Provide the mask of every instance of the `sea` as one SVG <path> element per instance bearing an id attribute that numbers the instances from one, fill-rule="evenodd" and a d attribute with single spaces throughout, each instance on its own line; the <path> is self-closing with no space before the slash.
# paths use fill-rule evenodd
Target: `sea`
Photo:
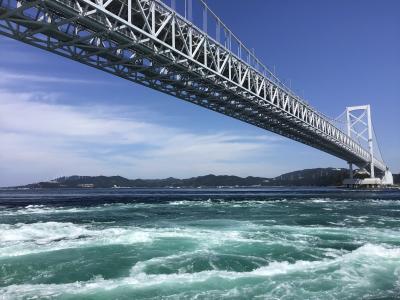
<path id="1" fill-rule="evenodd" d="M 0 299 L 342 299 L 400 299 L 400 190 L 375 191 L 335 189 L 289 188 L 272 188 L 268 189 L 78 189 L 0 190 Z"/>

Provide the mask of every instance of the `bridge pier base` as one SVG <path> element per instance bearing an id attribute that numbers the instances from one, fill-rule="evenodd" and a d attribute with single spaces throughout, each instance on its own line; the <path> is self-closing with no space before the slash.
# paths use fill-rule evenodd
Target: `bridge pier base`
<path id="1" fill-rule="evenodd" d="M 386 170 L 382 178 L 375 178 L 377 177 L 371 178 L 358 179 L 356 178 L 350 178 L 344 179 L 343 184 L 345 187 L 352 188 L 380 188 L 389 186 L 393 185 L 393 178 L 392 173 L 388 170 Z"/>

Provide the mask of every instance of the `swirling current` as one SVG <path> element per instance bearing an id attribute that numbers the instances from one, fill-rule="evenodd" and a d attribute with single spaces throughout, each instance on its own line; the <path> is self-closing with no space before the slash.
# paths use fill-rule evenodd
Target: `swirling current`
<path id="1" fill-rule="evenodd" d="M 0 299 L 400 299 L 400 191 L 355 191 L 335 189 L 276 189 L 196 189 L 190 190 L 168 189 L 108 189 L 0 190 Z"/>

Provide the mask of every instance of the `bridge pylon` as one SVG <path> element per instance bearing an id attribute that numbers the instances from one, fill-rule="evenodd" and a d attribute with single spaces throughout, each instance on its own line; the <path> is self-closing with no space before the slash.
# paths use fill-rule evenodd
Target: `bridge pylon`
<path id="1" fill-rule="evenodd" d="M 362 105 L 360 106 L 352 106 L 346 108 L 346 119 L 347 135 L 351 138 L 367 144 L 370 157 L 369 162 L 361 164 L 356 162 L 349 161 L 349 178 L 344 180 L 344 185 L 351 187 L 374 187 L 392 185 L 393 183 L 393 177 L 388 168 L 381 174 L 376 174 L 375 169 L 375 163 L 376 159 L 374 153 L 374 143 L 373 137 L 374 137 L 371 114 L 371 109 L 370 105 Z M 369 178 L 354 178 L 353 164 L 357 165 L 360 169 L 359 173 L 367 173 Z M 369 172 L 365 170 L 369 168 Z"/>

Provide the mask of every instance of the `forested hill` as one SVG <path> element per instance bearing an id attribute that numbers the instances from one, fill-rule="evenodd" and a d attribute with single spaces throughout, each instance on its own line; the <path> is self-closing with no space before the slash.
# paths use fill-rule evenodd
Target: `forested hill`
<path id="1" fill-rule="evenodd" d="M 76 176 L 62 177 L 49 181 L 30 184 L 21 187 L 28 188 L 101 188 L 124 187 L 152 188 L 179 187 L 187 188 L 208 187 L 246 187 L 279 186 L 336 186 L 341 185 L 343 179 L 347 177 L 348 173 L 347 169 L 335 168 L 318 168 L 314 169 L 307 169 L 283 174 L 274 178 L 252 177 L 243 177 L 223 175 L 208 175 L 195 177 L 184 179 L 173 178 L 173 177 L 162 179 L 129 179 L 119 176 Z M 400 178 L 396 175 L 397 182 Z"/>
<path id="2" fill-rule="evenodd" d="M 338 186 L 342 184 L 343 180 L 349 176 L 349 172 L 347 169 L 339 168 L 317 168 L 313 169 L 308 169 L 287 173 L 274 178 L 272 182 L 273 185 L 292 186 Z"/>

